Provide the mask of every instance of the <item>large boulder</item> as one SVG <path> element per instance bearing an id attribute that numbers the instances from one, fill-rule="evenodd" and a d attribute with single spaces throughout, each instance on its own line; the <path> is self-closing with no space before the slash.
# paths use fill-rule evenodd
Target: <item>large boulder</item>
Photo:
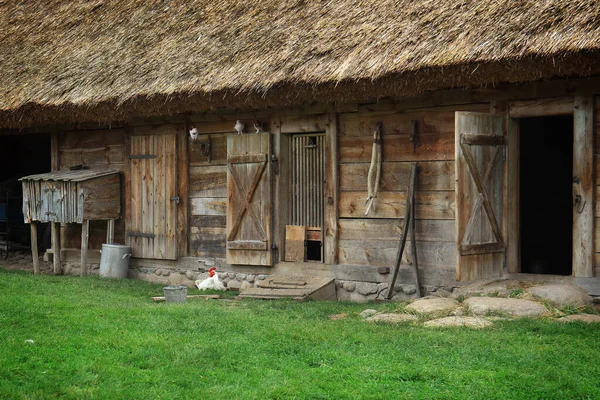
<path id="1" fill-rule="evenodd" d="M 548 313 L 548 310 L 540 304 L 530 300 L 508 298 L 490 297 L 470 297 L 462 303 L 468 308 L 469 312 L 475 315 L 484 315 L 492 313 L 500 313 L 509 315 L 515 317 L 540 317 Z"/>
<path id="2" fill-rule="evenodd" d="M 458 316 L 451 316 L 443 318 L 431 320 L 424 323 L 424 326 L 429 327 L 447 327 L 462 326 L 474 328 L 478 329 L 486 327 L 492 325 L 492 322 L 489 321 L 480 317 Z"/>
<path id="3" fill-rule="evenodd" d="M 575 315 L 571 315 L 560 318 L 559 321 L 564 322 L 572 322 L 577 321 L 589 323 L 600 323 L 600 315 L 590 314 L 573 314 Z"/>
<path id="4" fill-rule="evenodd" d="M 450 314 L 458 308 L 459 304 L 455 299 L 449 298 L 436 297 L 434 298 L 425 298 L 416 300 L 407 306 L 406 310 L 415 312 L 421 314 Z"/>
<path id="5" fill-rule="evenodd" d="M 570 306 L 578 307 L 590 305 L 593 303 L 593 298 L 583 289 L 577 286 L 565 284 L 549 284 L 547 285 L 535 286 L 527 290 L 527 292 L 541 299 L 549 301 L 559 307 Z"/>
<path id="6" fill-rule="evenodd" d="M 516 290 L 520 288 L 520 283 L 516 280 L 510 280 L 502 278 L 476 281 L 466 286 L 461 287 L 454 290 L 453 295 L 455 297 L 461 296 L 467 298 L 473 296 L 487 296 L 491 295 L 503 297 L 507 297 Z"/>

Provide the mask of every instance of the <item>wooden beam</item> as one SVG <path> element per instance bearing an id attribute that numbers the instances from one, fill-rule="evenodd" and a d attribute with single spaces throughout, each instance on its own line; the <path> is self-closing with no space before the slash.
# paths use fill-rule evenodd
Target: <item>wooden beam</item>
<path id="1" fill-rule="evenodd" d="M 569 115 L 573 114 L 573 96 L 565 96 L 567 97 L 546 98 L 531 100 L 512 101 L 509 105 L 509 116 L 512 118 L 538 117 L 543 116 Z"/>
<path id="2" fill-rule="evenodd" d="M 33 265 L 33 270 L 34 274 L 40 274 L 39 259 L 38 249 L 37 232 L 37 222 L 33 220 L 30 224 L 31 242 L 32 257 Z"/>
<path id="3" fill-rule="evenodd" d="M 84 219 L 82 224 L 81 245 L 80 276 L 87 276 L 88 271 L 87 270 L 87 253 L 88 249 L 89 229 L 89 221 Z"/>
<path id="4" fill-rule="evenodd" d="M 115 221 L 114 219 L 111 219 L 107 220 L 107 230 L 106 243 L 109 244 L 113 244 L 114 242 L 114 237 Z"/>
<path id="5" fill-rule="evenodd" d="M 507 118 L 507 145 L 506 149 L 507 153 L 507 187 L 506 200 L 507 206 L 505 207 L 506 215 L 506 267 L 508 273 L 517 273 L 521 271 L 520 260 L 520 179 L 519 175 L 520 167 L 520 128 L 518 119 Z"/>
<path id="6" fill-rule="evenodd" d="M 54 274 L 61 274 L 62 270 L 61 260 L 60 253 L 60 223 L 52 222 L 51 225 L 51 245 L 53 253 L 53 270 Z"/>
<path id="7" fill-rule="evenodd" d="M 338 229 L 339 207 L 338 195 L 339 191 L 339 163 L 338 134 L 338 126 L 337 115 L 332 113 L 327 115 L 326 131 L 325 192 L 325 199 L 324 232 L 324 264 L 338 264 Z"/>
<path id="8" fill-rule="evenodd" d="M 176 227 L 177 243 L 178 248 L 177 253 L 178 257 L 183 257 L 188 255 L 189 249 L 189 243 L 188 239 L 189 233 L 189 225 L 188 212 L 190 179 L 189 166 L 189 137 L 187 129 L 181 131 L 177 130 L 176 148 L 177 172 L 176 170 L 177 180 L 177 192 L 180 199 L 177 208 L 177 223 Z"/>
<path id="9" fill-rule="evenodd" d="M 592 277 L 594 272 L 594 248 L 593 244 L 594 230 L 594 173 L 594 149 L 593 145 L 594 127 L 594 96 L 575 96 L 573 115 L 574 119 L 573 171 L 574 180 L 573 187 L 573 196 L 580 196 L 578 201 L 574 198 L 573 221 L 573 276 L 578 277 Z"/>

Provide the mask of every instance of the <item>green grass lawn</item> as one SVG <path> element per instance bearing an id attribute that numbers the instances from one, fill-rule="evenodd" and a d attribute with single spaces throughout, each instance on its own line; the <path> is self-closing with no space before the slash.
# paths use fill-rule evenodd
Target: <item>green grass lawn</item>
<path id="1" fill-rule="evenodd" d="M 135 280 L 118 280 L 90 277 L 46 276 L 0 269 L 0 398 L 17 399 L 59 398 L 154 399 L 553 399 L 600 399 L 600 326 L 578 323 L 564 324 L 548 320 L 500 321 L 483 331 L 464 328 L 427 329 L 417 324 L 389 325 L 365 323 L 358 315 L 365 307 L 391 311 L 404 306 L 397 303 L 358 304 L 337 302 L 244 301 L 225 300 L 189 300 L 184 304 L 155 303 L 149 297 L 162 295 L 162 286 Z M 332 320 L 329 315 L 346 313 L 348 318 Z M 188 294 L 199 294 L 191 288 Z"/>

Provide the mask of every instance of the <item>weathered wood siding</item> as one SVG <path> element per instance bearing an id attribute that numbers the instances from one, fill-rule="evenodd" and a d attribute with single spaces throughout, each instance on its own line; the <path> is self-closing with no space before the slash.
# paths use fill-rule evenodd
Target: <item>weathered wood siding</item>
<path id="1" fill-rule="evenodd" d="M 595 176 L 594 211 L 594 246 L 595 250 L 594 271 L 594 276 L 600 276 L 600 96 L 596 96 L 594 102 L 595 106 L 594 119 L 594 130 L 595 137 L 594 150 Z"/>
<path id="2" fill-rule="evenodd" d="M 454 111 L 489 112 L 489 104 L 476 105 L 422 109 L 413 111 L 389 113 L 362 113 L 342 114 L 339 119 L 340 185 L 339 214 L 339 263 L 352 265 L 393 266 L 397 253 L 405 207 L 411 162 L 418 162 L 416 201 L 416 226 L 417 253 L 420 269 L 424 271 L 447 272 L 448 277 L 455 272 L 456 264 L 456 253 L 454 171 Z M 367 176 L 370 163 L 374 128 L 378 122 L 382 122 L 383 162 L 379 193 L 371 212 L 366 217 L 364 203 L 367 196 Z M 411 246 L 407 244 L 402 264 L 412 264 Z M 413 130 L 413 121 L 417 121 L 416 146 L 409 140 Z"/>
<path id="3" fill-rule="evenodd" d="M 91 169 L 113 169 L 123 172 L 126 166 L 126 133 L 124 129 L 102 129 L 98 130 L 84 130 L 59 132 L 57 136 L 58 170 L 66 170 L 73 166 L 84 165 Z M 81 245 L 81 224 L 61 224 L 61 248 L 66 250 L 71 249 L 79 249 Z M 89 250 L 99 250 L 106 241 L 106 229 L 107 223 L 103 221 L 90 221 L 89 240 Z M 121 244 L 125 243 L 125 223 L 123 217 L 115 222 L 115 230 L 114 241 Z M 124 179 L 121 179 L 121 193 L 124 193 Z M 122 201 L 122 216 L 125 212 L 125 205 Z"/>
<path id="4" fill-rule="evenodd" d="M 199 123 L 194 124 L 200 134 L 196 141 L 189 140 L 188 150 L 189 162 L 189 179 L 190 223 L 188 240 L 189 256 L 225 258 L 226 236 L 227 182 L 227 134 L 234 131 L 235 120 L 231 121 Z M 203 153 L 202 144 L 210 144 L 210 160 Z"/>

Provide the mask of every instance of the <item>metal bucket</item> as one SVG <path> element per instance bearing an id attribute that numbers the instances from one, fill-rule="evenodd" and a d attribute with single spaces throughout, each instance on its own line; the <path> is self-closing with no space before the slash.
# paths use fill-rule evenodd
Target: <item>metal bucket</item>
<path id="1" fill-rule="evenodd" d="M 163 288 L 164 294 L 165 299 L 167 303 L 182 303 L 186 302 L 187 290 L 187 286 L 183 285 L 175 285 L 173 286 L 168 286 Z"/>
<path id="2" fill-rule="evenodd" d="M 131 256 L 131 249 L 129 246 L 114 244 L 102 244 L 101 259 L 99 273 L 100 277 L 121 278 L 126 278 L 128 273 L 129 264 L 129 260 Z"/>

